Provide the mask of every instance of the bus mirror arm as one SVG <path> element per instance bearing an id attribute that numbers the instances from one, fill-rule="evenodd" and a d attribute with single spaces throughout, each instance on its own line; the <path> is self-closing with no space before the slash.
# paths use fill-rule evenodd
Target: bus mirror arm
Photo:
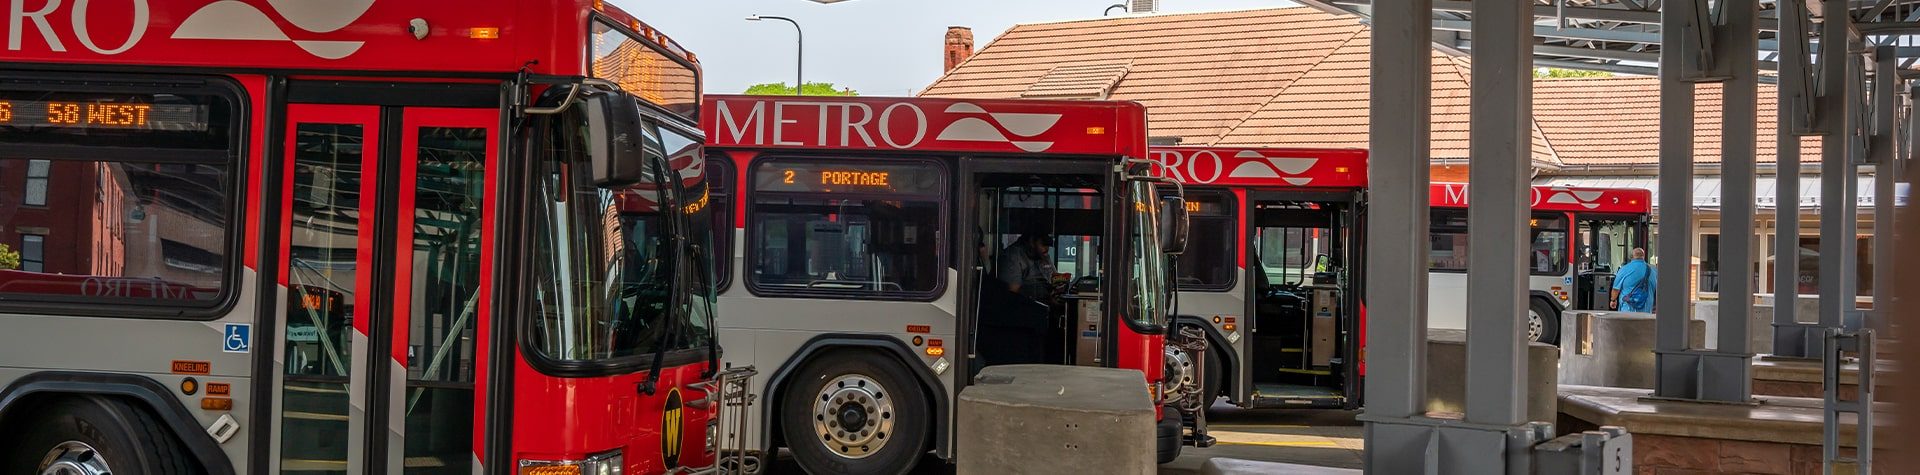
<path id="1" fill-rule="evenodd" d="M 567 94 L 558 104 L 548 107 L 527 107 L 524 112 L 533 115 L 548 115 L 559 114 L 569 110 L 572 105 L 579 97 L 584 86 L 590 85 L 602 87 L 614 91 L 621 91 L 619 85 L 607 80 L 592 78 L 583 78 L 566 86 L 570 88 Z"/>

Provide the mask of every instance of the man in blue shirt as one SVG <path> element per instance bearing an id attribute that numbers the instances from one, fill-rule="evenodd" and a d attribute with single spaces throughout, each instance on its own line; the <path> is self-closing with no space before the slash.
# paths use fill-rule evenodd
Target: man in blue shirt
<path id="1" fill-rule="evenodd" d="M 1646 261 L 1646 252 L 1644 248 L 1634 248 L 1631 252 L 1631 261 L 1623 265 L 1616 273 L 1611 292 L 1611 306 L 1616 311 L 1650 313 L 1654 306 L 1654 292 L 1657 285 L 1657 273 Z"/>

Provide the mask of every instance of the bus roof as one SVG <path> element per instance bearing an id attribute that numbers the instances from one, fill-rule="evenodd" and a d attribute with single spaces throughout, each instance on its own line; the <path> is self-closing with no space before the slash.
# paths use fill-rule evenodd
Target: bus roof
<path id="1" fill-rule="evenodd" d="M 1189 185 L 1210 185 L 1293 188 L 1364 188 L 1367 183 L 1367 151 L 1358 149 L 1250 148 L 1215 147 L 1152 147 L 1152 158 L 1164 165 L 1158 172 Z"/>
<path id="2" fill-rule="evenodd" d="M 1082 155 L 1146 157 L 1146 108 L 1136 102 L 1015 100 L 878 97 L 821 97 L 707 95 L 701 116 L 709 147 L 726 148 L 1016 154 Z"/>
<path id="3" fill-rule="evenodd" d="M 91 2 L 48 0 L 29 7 L 16 3 L 6 47 L 9 62 L 100 65 L 341 71 L 494 73 L 509 74 L 528 68 L 535 73 L 570 76 L 584 75 L 592 18 L 629 29 L 679 58 L 694 62 L 695 58 L 658 31 L 601 0 L 338 0 L 293 2 L 260 0 Z"/>
<path id="4" fill-rule="evenodd" d="M 1531 206 L 1533 211 L 1552 211 L 1586 213 L 1609 213 L 1647 215 L 1652 211 L 1652 192 L 1645 189 L 1623 188 L 1601 188 L 1554 186 L 1533 186 L 1531 193 Z M 1468 208 L 1468 185 L 1461 183 L 1432 183 L 1430 187 L 1430 203 L 1433 208 Z"/>

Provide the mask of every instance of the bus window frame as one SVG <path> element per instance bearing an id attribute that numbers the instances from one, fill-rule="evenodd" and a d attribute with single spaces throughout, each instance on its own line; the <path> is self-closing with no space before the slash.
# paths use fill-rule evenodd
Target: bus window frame
<path id="1" fill-rule="evenodd" d="M 731 155 L 723 151 L 708 149 L 703 152 L 706 157 L 706 177 L 711 195 L 710 199 L 716 214 L 725 212 L 726 220 L 714 219 L 723 229 L 716 230 L 714 240 L 716 263 L 715 294 L 722 294 L 731 289 L 735 260 L 734 235 L 742 223 L 739 208 L 742 196 L 737 167 Z"/>
<path id="2" fill-rule="evenodd" d="M 194 164 L 226 167 L 228 177 L 223 188 L 227 221 L 220 233 L 225 241 L 220 263 L 222 275 L 215 298 L 204 301 L 185 301 L 146 298 L 63 296 L 21 293 L 0 294 L 0 312 L 66 316 L 198 321 L 212 321 L 228 315 L 238 304 L 243 284 L 241 274 L 248 270 L 243 264 L 248 227 L 262 224 L 247 222 L 244 195 L 257 177 L 251 176 L 248 160 L 255 151 L 248 142 L 253 133 L 252 99 L 245 87 L 228 77 L 117 73 L 81 73 L 56 75 L 10 71 L 0 74 L 0 87 L 36 86 L 47 92 L 104 93 L 151 93 L 157 90 L 214 96 L 227 100 L 231 120 L 225 149 L 137 149 L 145 155 L 138 159 L 103 159 L 99 151 L 132 152 L 126 147 L 97 147 L 82 145 L 13 145 L 0 148 L 0 158 L 128 164 Z M 270 278 L 262 271 L 260 279 Z"/>
<path id="3" fill-rule="evenodd" d="M 1523 262 L 1527 275 L 1535 277 L 1561 277 L 1573 273 L 1578 256 L 1572 254 L 1576 249 L 1567 249 L 1568 258 L 1555 263 L 1557 271 L 1539 272 L 1532 267 L 1532 245 L 1537 231 L 1529 225 L 1527 240 L 1527 254 Z M 1561 230 L 1572 247 L 1576 239 L 1577 220 L 1568 213 L 1557 211 L 1529 211 L 1528 219 L 1560 219 L 1566 224 Z M 1451 208 L 1433 207 L 1430 212 L 1428 229 L 1429 243 L 1427 247 L 1429 255 L 1433 251 L 1431 238 L 1436 228 L 1432 215 L 1439 213 L 1459 213 L 1464 217 L 1469 212 L 1469 208 Z M 1437 268 L 1433 267 L 1429 256 L 1428 273 L 1465 274 L 1469 273 L 1469 268 Z M 1458 226 L 1465 231 L 1458 234 L 1468 235 L 1468 251 L 1472 253 L 1470 231 L 1467 226 Z"/>
<path id="4" fill-rule="evenodd" d="M 741 280 L 751 295 L 762 298 L 812 298 L 833 300 L 935 302 L 947 293 L 951 284 L 947 274 L 953 259 L 949 234 L 953 212 L 953 169 L 942 160 L 930 157 L 896 156 L 856 153 L 835 153 L 830 155 L 774 154 L 756 155 L 740 174 L 745 189 L 733 196 L 746 211 L 736 219 L 741 219 L 744 251 Z M 751 275 L 751 268 L 761 253 L 754 235 L 758 228 L 758 207 L 754 202 L 762 192 L 772 196 L 839 197 L 846 199 L 875 198 L 895 198 L 917 195 L 872 193 L 852 193 L 832 194 L 780 191 L 759 191 L 753 174 L 761 167 L 777 162 L 792 162 L 814 164 L 843 164 L 857 166 L 863 164 L 915 165 L 927 167 L 939 172 L 938 195 L 918 195 L 918 199 L 939 204 L 939 215 L 934 222 L 942 227 L 934 232 L 936 241 L 930 245 L 936 254 L 935 286 L 925 291 L 845 291 L 810 289 L 795 290 L 764 286 L 744 275 Z"/>
<path id="5" fill-rule="evenodd" d="M 1238 251 L 1245 243 L 1241 242 L 1240 224 L 1242 217 L 1239 200 L 1230 188 L 1216 187 L 1187 187 L 1186 192 L 1190 203 L 1193 196 L 1217 196 L 1223 208 L 1222 214 L 1216 215 L 1191 214 L 1191 218 L 1210 218 L 1225 219 L 1232 228 L 1224 234 L 1226 243 L 1223 256 L 1230 262 L 1224 263 L 1232 268 L 1239 268 L 1245 266 L 1245 262 L 1231 262 L 1238 260 Z M 1229 292 L 1239 284 L 1240 272 L 1229 270 L 1226 281 L 1216 284 L 1196 284 L 1190 285 L 1180 283 L 1179 269 L 1175 269 L 1173 283 L 1177 290 L 1183 292 Z M 1174 262 L 1178 263 L 1178 257 L 1174 257 Z M 1196 241 L 1190 244 L 1202 244 Z"/>

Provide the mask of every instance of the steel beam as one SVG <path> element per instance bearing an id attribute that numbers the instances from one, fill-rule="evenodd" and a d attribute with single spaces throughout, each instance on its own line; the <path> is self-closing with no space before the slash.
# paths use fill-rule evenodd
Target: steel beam
<path id="1" fill-rule="evenodd" d="M 1722 170 L 1722 221 L 1717 260 L 1720 273 L 1719 329 L 1716 349 L 1722 353 L 1745 355 L 1750 352 L 1750 321 L 1753 301 L 1755 224 L 1756 146 L 1758 76 L 1756 68 L 1758 30 L 1753 23 L 1759 8 L 1756 0 L 1723 0 L 1725 23 L 1721 28 L 1722 60 L 1728 62 L 1732 77 L 1723 84 Z M 1738 397 L 1743 400 L 1750 396 L 1750 391 Z"/>
<path id="2" fill-rule="evenodd" d="M 1723 85 L 1722 170 L 1722 220 L 1718 256 L 1701 256 L 1717 259 L 1719 271 L 1718 340 L 1713 355 L 1701 358 L 1699 396 L 1704 399 L 1727 402 L 1746 402 L 1752 398 L 1751 325 L 1755 276 L 1755 241 L 1758 74 L 1756 67 L 1758 30 L 1755 23 L 1759 8 L 1757 0 L 1721 0 L 1725 23 L 1716 29 L 1717 58 L 1724 62 L 1730 77 Z"/>
<path id="3" fill-rule="evenodd" d="M 1368 246 L 1366 298 L 1370 304 L 1367 334 L 1370 372 L 1364 409 L 1365 433 L 1365 468 L 1371 473 L 1426 473 L 1437 464 L 1431 433 L 1411 426 L 1424 414 L 1427 335 L 1427 266 L 1429 207 L 1426 185 L 1430 183 L 1431 43 L 1431 0 L 1404 0 L 1379 5 L 1372 23 L 1370 110 L 1371 183 L 1392 184 L 1371 189 L 1370 200 L 1376 203 L 1368 214 Z"/>
<path id="4" fill-rule="evenodd" d="M 1808 82 L 1806 62 L 1795 59 L 1807 57 L 1806 44 L 1798 39 L 1807 35 L 1800 20 L 1806 9 L 1801 0 L 1780 0 L 1779 9 L 1798 9 L 1782 17 L 1780 35 L 1782 48 L 1781 53 L 1777 109 L 1777 163 L 1776 170 L 1774 271 L 1773 346 L 1775 355 L 1804 357 L 1811 356 L 1804 348 L 1806 340 L 1795 317 L 1798 298 L 1798 246 L 1800 230 L 1800 181 L 1801 143 L 1795 126 L 1807 112 L 1800 108 L 1805 102 L 1804 92 Z"/>
<path id="5" fill-rule="evenodd" d="M 1472 52 L 1470 157 L 1469 228 L 1482 233 L 1474 237 L 1473 247 L 1482 251 L 1469 254 L 1467 294 L 1467 352 L 1465 417 L 1468 422 L 1496 426 L 1515 426 L 1526 422 L 1526 368 L 1525 337 L 1528 239 L 1527 222 L 1530 187 L 1531 139 L 1530 127 L 1532 68 L 1531 1 L 1482 2 L 1474 2 L 1473 37 L 1477 40 Z M 1461 473 L 1493 473 L 1487 470 L 1469 470 Z"/>
<path id="6" fill-rule="evenodd" d="M 1692 19 L 1694 3 L 1707 0 L 1669 0 L 1663 7 L 1662 38 L 1665 44 L 1682 46 L 1661 48 L 1658 182 L 1661 192 L 1658 199 L 1660 209 L 1657 273 L 1665 276 L 1655 287 L 1656 341 L 1656 396 L 1691 400 L 1697 393 L 1697 372 L 1680 370 L 1693 367 L 1693 359 L 1682 360 L 1674 355 L 1687 351 L 1691 301 L 1688 287 L 1693 244 L 1692 208 L 1695 84 L 1687 81 L 1686 63 L 1697 57 L 1685 27 Z"/>
<path id="7" fill-rule="evenodd" d="M 1823 140 L 1821 217 L 1820 224 L 1819 327 L 1842 328 L 1846 313 L 1854 309 L 1852 242 L 1854 238 L 1855 200 L 1851 192 L 1857 171 L 1853 158 L 1856 131 L 1855 116 L 1860 99 L 1857 69 L 1861 63 L 1851 51 L 1851 15 L 1846 2 L 1830 1 L 1824 5 L 1823 38 L 1849 38 L 1848 41 L 1820 41 L 1821 101 L 1819 112 L 1826 134 Z"/>
<path id="8" fill-rule="evenodd" d="M 1895 188 L 1897 180 L 1892 173 L 1897 157 L 1897 128 L 1900 105 L 1897 91 L 1904 88 L 1898 73 L 1898 58 L 1893 54 L 1889 45 L 1877 48 L 1878 65 L 1874 74 L 1873 97 L 1874 127 L 1870 150 L 1874 171 L 1874 204 L 1873 247 L 1871 251 L 1873 288 L 1871 292 L 1874 310 L 1868 316 L 1869 327 L 1881 332 L 1888 332 L 1885 318 L 1891 302 L 1891 279 L 1893 248 L 1888 241 L 1894 232 Z"/>

